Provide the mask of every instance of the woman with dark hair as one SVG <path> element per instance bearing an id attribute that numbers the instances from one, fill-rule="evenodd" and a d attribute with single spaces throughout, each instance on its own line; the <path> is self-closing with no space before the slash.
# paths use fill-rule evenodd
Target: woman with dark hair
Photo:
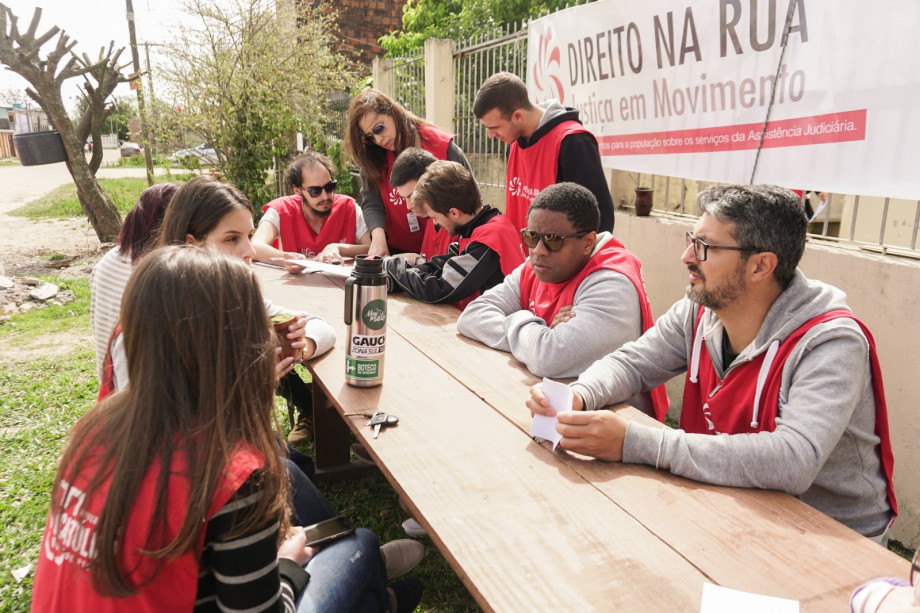
<path id="1" fill-rule="evenodd" d="M 290 486 L 285 461 L 278 451 L 273 402 L 274 341 L 256 277 L 245 263 L 209 249 L 167 247 L 148 255 L 138 266 L 125 289 L 121 319 L 131 386 L 97 404 L 76 425 L 58 468 L 32 593 L 32 611 L 122 611 L 259 610 L 302 611 L 403 611 L 417 604 L 421 586 L 416 579 L 396 583 L 389 591 L 376 537 L 364 528 L 321 548 L 307 546 L 303 529 L 289 527 Z M 314 522 L 332 514 L 318 491 Z"/>
<path id="2" fill-rule="evenodd" d="M 224 253 L 238 257 L 250 264 L 255 251 L 250 240 L 254 232 L 252 204 L 238 188 L 202 174 L 190 180 L 177 191 L 162 222 L 157 245 L 194 244 L 212 247 Z M 328 351 L 335 343 L 335 330 L 321 318 L 285 309 L 266 300 L 265 307 L 270 317 L 280 314 L 295 315 L 295 320 L 289 327 L 288 336 L 294 348 L 302 349 L 304 360 Z M 127 384 L 128 378 L 121 339 L 117 334 L 110 344 L 111 360 L 107 358 L 103 368 L 100 399 L 107 393 L 122 389 Z M 293 356 L 279 361 L 277 367 L 278 379 L 288 373 L 294 366 Z"/>
<path id="3" fill-rule="evenodd" d="M 149 187 L 142 192 L 136 204 L 126 215 L 115 246 L 106 253 L 94 267 L 90 275 L 91 305 L 90 318 L 96 349 L 97 375 L 101 378 L 107 347 L 118 317 L 122 293 L 133 268 L 147 252 L 154 247 L 158 238 L 158 231 L 168 204 L 179 187 L 177 183 L 161 183 Z"/>
<path id="4" fill-rule="evenodd" d="M 430 220 L 418 217 L 408 206 L 407 202 L 389 183 L 394 160 L 404 150 L 411 147 L 420 147 L 430 152 L 438 159 L 458 162 L 472 172 L 466 156 L 453 140 L 453 136 L 409 112 L 395 101 L 377 90 L 367 89 L 355 96 L 349 105 L 348 126 L 345 137 L 345 147 L 360 169 L 362 177 L 361 205 L 367 227 L 371 234 L 370 255 L 380 256 L 400 252 L 419 253 L 423 236 Z"/>

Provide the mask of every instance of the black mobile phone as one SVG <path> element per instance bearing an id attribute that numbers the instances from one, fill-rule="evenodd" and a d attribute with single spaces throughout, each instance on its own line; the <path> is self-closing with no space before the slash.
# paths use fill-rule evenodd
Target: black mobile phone
<path id="1" fill-rule="evenodd" d="M 304 527 L 307 546 L 316 546 L 348 535 L 354 532 L 355 528 L 347 518 L 339 516 L 308 526 Z"/>

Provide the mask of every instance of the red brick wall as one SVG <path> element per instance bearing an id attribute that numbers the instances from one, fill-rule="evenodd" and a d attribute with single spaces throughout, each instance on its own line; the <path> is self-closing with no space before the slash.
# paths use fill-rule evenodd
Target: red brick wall
<path id="1" fill-rule="evenodd" d="M 366 73 L 370 74 L 372 58 L 384 55 L 385 51 L 377 45 L 377 38 L 401 27 L 402 9 L 406 0 L 334 0 L 333 5 L 338 12 L 341 37 L 344 49 L 357 61 L 362 65 L 366 65 Z"/>

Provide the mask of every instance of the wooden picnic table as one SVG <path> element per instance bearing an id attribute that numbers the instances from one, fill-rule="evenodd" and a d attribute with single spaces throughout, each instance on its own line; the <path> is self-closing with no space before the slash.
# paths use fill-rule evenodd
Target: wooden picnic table
<path id="1" fill-rule="evenodd" d="M 703 583 L 800 601 L 802 611 L 847 611 L 850 593 L 865 580 L 881 576 L 908 577 L 909 563 L 790 495 L 780 492 L 715 486 L 688 480 L 650 467 L 598 461 L 535 442 L 529 435 L 530 415 L 524 404 L 529 387 L 538 380 L 512 357 L 456 334 L 457 310 L 451 306 L 427 305 L 399 294 L 388 297 L 386 361 L 382 386 L 358 389 L 345 384 L 344 279 L 318 274 L 292 276 L 281 270 L 255 266 L 266 296 L 281 305 L 321 316 L 334 326 L 339 337 L 333 350 L 307 364 L 314 377 L 316 463 L 320 479 L 349 474 L 349 431 L 356 435 L 479 604 L 486 611 L 700 611 Z M 361 415 L 379 408 L 401 418 L 398 426 L 386 429 L 374 440 Z M 629 406 L 611 407 L 629 419 L 658 423 Z"/>

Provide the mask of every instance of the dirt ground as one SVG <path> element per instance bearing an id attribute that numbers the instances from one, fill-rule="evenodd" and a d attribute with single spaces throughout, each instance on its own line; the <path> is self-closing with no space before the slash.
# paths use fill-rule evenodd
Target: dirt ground
<path id="1" fill-rule="evenodd" d="M 57 188 L 72 181 L 64 163 L 27 167 L 17 165 L 0 166 L 0 267 L 0 276 L 14 277 L 19 276 L 54 275 L 68 278 L 88 276 L 94 264 L 104 252 L 95 232 L 85 218 L 33 221 L 22 217 L 10 216 L 8 212 Z M 146 176 L 143 168 L 106 168 L 105 165 L 117 159 L 119 154 L 117 150 L 106 150 L 103 165 L 96 177 Z M 71 266 L 57 269 L 50 267 L 49 255 L 56 253 L 72 258 Z"/>
<path id="2" fill-rule="evenodd" d="M 49 165 L 26 167 L 15 165 L 0 166 L 0 269 L 0 275 L 11 278 L 49 275 L 66 278 L 88 277 L 94 265 L 107 249 L 103 247 L 85 217 L 62 220 L 45 220 L 35 221 L 22 217 L 8 215 L 7 213 L 73 180 L 63 163 Z M 48 357 L 65 354 L 77 346 L 93 347 L 92 335 L 55 335 L 54 340 L 38 340 L 26 346 L 13 342 L 0 344 L 0 365 L 18 362 L 39 356 Z M 107 150 L 97 177 L 114 178 L 128 176 L 145 176 L 144 168 L 105 168 L 105 164 L 118 159 L 118 150 Z M 71 261 L 68 266 L 60 267 L 49 259 L 51 254 L 61 254 Z"/>

